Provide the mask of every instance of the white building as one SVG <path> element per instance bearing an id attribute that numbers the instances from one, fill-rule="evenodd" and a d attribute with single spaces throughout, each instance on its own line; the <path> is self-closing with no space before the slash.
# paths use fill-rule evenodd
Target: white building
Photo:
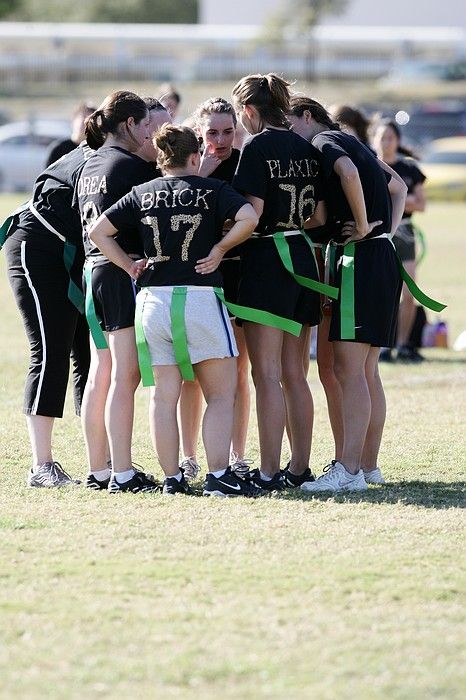
<path id="1" fill-rule="evenodd" d="M 409 2 L 405 0 L 348 0 L 345 11 L 340 15 L 325 16 L 323 25 L 374 26 L 394 26 L 457 27 L 466 29 L 466 3 L 459 0 L 444 0 L 440 1 L 420 0 Z M 204 24 L 261 25 L 269 14 L 284 4 L 287 0 L 216 0 L 199 0 L 200 10 L 200 22 Z"/>

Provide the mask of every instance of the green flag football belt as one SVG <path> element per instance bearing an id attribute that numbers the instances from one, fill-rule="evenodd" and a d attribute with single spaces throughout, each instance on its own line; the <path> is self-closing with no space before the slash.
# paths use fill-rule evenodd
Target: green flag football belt
<path id="1" fill-rule="evenodd" d="M 174 286 L 172 292 L 170 308 L 171 327 L 173 347 L 176 361 L 183 379 L 187 381 L 194 381 L 194 372 L 190 357 L 186 330 L 185 315 L 186 298 L 189 290 L 187 286 Z M 211 289 L 219 299 L 233 315 L 243 320 L 273 327 L 296 336 L 300 335 L 302 328 L 301 324 L 292 320 L 261 310 L 232 303 L 225 300 L 223 290 L 219 287 L 207 287 L 203 289 Z M 154 386 L 154 381 L 149 348 L 145 337 L 142 318 L 144 305 L 148 294 L 143 289 L 136 295 L 135 332 L 139 365 L 143 386 Z"/>
<path id="2" fill-rule="evenodd" d="M 268 235 L 253 235 L 252 240 L 258 240 L 272 238 L 282 263 L 286 270 L 295 280 L 298 284 L 307 288 L 315 292 L 334 299 L 338 299 L 338 288 L 304 276 L 296 273 L 293 265 L 290 248 L 287 238 L 291 236 L 299 235 L 303 237 L 309 247 L 314 260 L 316 272 L 319 270 L 315 256 L 315 246 L 306 234 L 301 230 L 296 231 L 283 231 Z"/>
<path id="3" fill-rule="evenodd" d="M 340 305 L 341 340 L 355 340 L 355 334 L 354 280 L 355 261 L 355 245 L 371 240 L 385 238 L 390 241 L 395 251 L 399 270 L 402 279 L 406 284 L 413 297 L 422 305 L 436 312 L 440 312 L 447 306 L 429 297 L 417 286 L 415 282 L 405 269 L 392 241 L 392 235 L 385 233 L 372 238 L 346 244 L 343 248 L 343 253 L 341 257 L 341 282 Z M 328 245 L 342 245 L 332 242 Z"/>
<path id="4" fill-rule="evenodd" d="M 81 290 L 71 277 L 71 271 L 76 255 L 77 250 L 76 245 L 70 242 L 51 225 L 37 210 L 34 206 L 31 199 L 23 204 L 10 214 L 5 220 L 0 227 L 0 250 L 3 245 L 10 232 L 13 223 L 14 217 L 27 209 L 36 217 L 45 228 L 59 238 L 64 243 L 63 257 L 64 265 L 69 277 L 68 293 L 68 297 L 72 304 L 82 313 L 84 312 L 84 296 Z"/>

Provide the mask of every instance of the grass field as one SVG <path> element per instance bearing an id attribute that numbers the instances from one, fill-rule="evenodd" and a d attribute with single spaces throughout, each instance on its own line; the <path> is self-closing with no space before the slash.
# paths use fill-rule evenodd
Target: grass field
<path id="1" fill-rule="evenodd" d="M 5 698 L 157 698 L 320 700 L 365 699 L 423 700 L 427 698 L 464 699 L 466 686 L 465 563 L 465 443 L 466 353 L 428 349 L 422 366 L 382 366 L 389 410 L 380 463 L 389 483 L 363 494 L 313 498 L 294 493 L 257 502 L 149 495 L 112 497 L 78 488 L 54 492 L 26 489 L 25 480 L 30 457 L 27 436 L 21 410 L 28 348 L 6 279 L 1 258 L 0 420 L 1 448 L 0 506 L 0 697 Z M 422 287 L 445 303 L 451 341 L 466 327 L 465 242 L 465 206 L 432 205 L 420 221 L 427 234 L 430 252 L 418 275 Z M 74 476 L 85 476 L 85 459 L 79 424 L 68 400 L 65 418 L 56 424 L 55 455 Z M 315 396 L 316 420 L 312 465 L 317 472 L 332 457 L 331 436 L 314 362 L 308 375 Z M 138 390 L 134 458 L 148 470 L 160 474 L 149 441 L 145 390 Z M 257 429 L 253 416 L 250 433 L 250 457 L 257 458 Z M 19 198 L 0 198 L 0 214 L 6 214 Z"/>

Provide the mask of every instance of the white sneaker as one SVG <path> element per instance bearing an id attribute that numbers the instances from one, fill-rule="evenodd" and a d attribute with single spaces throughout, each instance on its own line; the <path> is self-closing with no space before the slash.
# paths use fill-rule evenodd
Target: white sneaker
<path id="1" fill-rule="evenodd" d="M 367 484 L 385 484 L 385 480 L 381 472 L 380 468 L 376 467 L 375 469 L 368 471 L 363 472 L 365 480 Z"/>
<path id="2" fill-rule="evenodd" d="M 334 464 L 328 465 L 328 469 L 319 478 L 312 482 L 306 482 L 301 485 L 301 490 L 312 493 L 328 491 L 332 492 L 349 491 L 355 491 L 366 490 L 368 487 L 361 469 L 356 475 L 350 474 L 340 462 L 335 462 Z"/>

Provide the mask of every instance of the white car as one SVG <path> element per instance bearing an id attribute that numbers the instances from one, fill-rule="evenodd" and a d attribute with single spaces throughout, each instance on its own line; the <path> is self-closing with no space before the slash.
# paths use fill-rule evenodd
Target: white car
<path id="1" fill-rule="evenodd" d="M 9 192 L 30 192 L 37 175 L 44 169 L 48 152 L 52 142 L 70 137 L 70 123 L 65 120 L 43 119 L 37 119 L 30 121 L 18 121 L 0 126 L 0 191 Z"/>

